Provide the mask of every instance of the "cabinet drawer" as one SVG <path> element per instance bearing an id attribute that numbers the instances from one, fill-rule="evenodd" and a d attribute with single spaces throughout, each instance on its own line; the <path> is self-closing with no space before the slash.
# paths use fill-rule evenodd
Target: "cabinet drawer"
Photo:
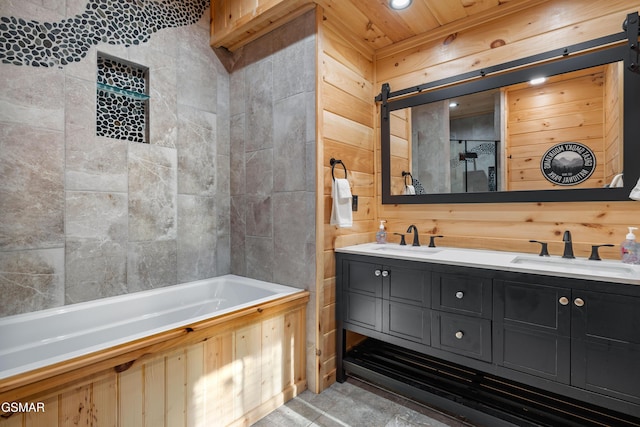
<path id="1" fill-rule="evenodd" d="M 387 301 L 384 301 L 383 328 L 383 332 L 392 335 L 412 341 L 428 345 L 430 344 L 431 314 L 430 310 L 411 305 Z"/>
<path id="2" fill-rule="evenodd" d="M 444 274 L 433 274 L 433 301 L 432 308 L 445 311 L 468 315 L 473 315 L 486 318 L 491 318 L 492 296 L 492 280 L 487 278 L 462 275 Z"/>
<path id="3" fill-rule="evenodd" d="M 441 312 L 434 312 L 434 321 L 432 335 L 432 346 L 438 348 L 456 353 L 462 355 L 489 362 L 492 360 L 491 351 L 491 321 L 484 319 Z"/>
<path id="4" fill-rule="evenodd" d="M 349 323 L 377 331 L 381 331 L 382 307 L 382 300 L 378 298 L 373 297 L 356 293 L 344 293 L 344 322 Z"/>

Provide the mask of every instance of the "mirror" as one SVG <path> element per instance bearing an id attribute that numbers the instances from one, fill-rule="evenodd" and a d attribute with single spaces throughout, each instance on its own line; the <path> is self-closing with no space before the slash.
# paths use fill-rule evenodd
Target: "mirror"
<path id="1" fill-rule="evenodd" d="M 383 203 L 447 203 L 537 201 L 626 200 L 640 173 L 640 126 L 634 125 L 640 119 L 640 75 L 628 69 L 629 48 L 625 45 L 560 58 L 529 66 L 521 66 L 516 69 L 426 91 L 418 87 L 418 94 L 406 96 L 406 91 L 401 91 L 395 100 L 393 92 L 381 107 Z M 545 76 L 545 82 L 532 84 L 531 79 Z"/>

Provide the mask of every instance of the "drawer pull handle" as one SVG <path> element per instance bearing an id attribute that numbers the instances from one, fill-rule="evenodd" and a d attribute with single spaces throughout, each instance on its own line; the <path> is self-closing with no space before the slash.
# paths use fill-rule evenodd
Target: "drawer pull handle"
<path id="1" fill-rule="evenodd" d="M 385 270 L 383 270 L 382 273 L 382 277 L 388 277 L 389 275 L 389 271 Z"/>
<path id="2" fill-rule="evenodd" d="M 461 331 L 459 331 L 455 333 L 455 337 L 458 339 L 462 339 L 464 335 L 465 334 Z"/>
<path id="3" fill-rule="evenodd" d="M 584 306 L 585 303 L 583 299 L 579 298 L 577 298 L 574 300 L 574 304 L 578 307 L 580 307 Z"/>
<path id="4" fill-rule="evenodd" d="M 569 301 L 568 298 L 563 296 L 559 299 L 559 303 L 564 306 L 568 305 Z"/>
<path id="5" fill-rule="evenodd" d="M 457 299 L 462 299 L 464 297 L 464 293 L 460 291 L 457 291 L 455 295 Z"/>
<path id="6" fill-rule="evenodd" d="M 376 277 L 380 277 L 382 273 L 381 270 L 376 269 L 374 273 Z"/>

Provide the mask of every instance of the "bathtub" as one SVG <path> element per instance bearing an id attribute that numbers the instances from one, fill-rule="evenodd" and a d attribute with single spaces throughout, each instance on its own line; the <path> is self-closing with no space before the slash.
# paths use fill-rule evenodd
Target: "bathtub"
<path id="1" fill-rule="evenodd" d="M 0 427 L 26 427 L 34 424 L 61 427 L 69 425 L 116 425 L 123 426 L 160 425 L 181 426 L 191 425 L 222 426 L 251 424 L 306 389 L 306 309 L 310 294 L 305 290 L 231 275 L 8 317 L 0 318 L 0 402 L 10 402 L 0 409 Z"/>
<path id="2" fill-rule="evenodd" d="M 298 293 L 300 289 L 233 275 L 227 275 L 214 278 L 76 304 L 29 313 L 0 318 L 0 382 L 7 378 L 115 347 L 176 329 L 188 330 L 190 325 Z"/>

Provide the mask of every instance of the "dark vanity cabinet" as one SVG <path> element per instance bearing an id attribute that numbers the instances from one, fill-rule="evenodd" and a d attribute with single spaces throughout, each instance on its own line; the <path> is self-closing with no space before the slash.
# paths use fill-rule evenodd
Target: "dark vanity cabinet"
<path id="1" fill-rule="evenodd" d="M 640 423 L 640 290 L 639 286 L 440 264 L 433 262 L 410 261 L 337 252 L 336 256 L 338 351 L 337 378 L 342 381 L 353 365 L 346 347 L 346 331 L 353 331 L 375 340 L 373 346 L 393 345 L 395 354 L 405 349 L 415 356 L 402 355 L 393 364 L 405 359 L 416 374 L 423 369 L 436 372 L 439 368 L 427 367 L 423 359 L 430 358 L 438 367 L 453 364 L 463 372 L 474 372 L 469 383 L 489 381 L 491 386 L 472 391 L 482 397 L 496 384 L 503 382 L 513 388 L 511 394 L 522 394 L 525 401 L 551 393 L 564 405 L 582 405 L 568 402 L 584 402 L 584 408 L 599 407 Z M 373 374 L 372 380 L 385 383 L 380 374 Z M 439 384 L 437 376 L 426 382 Z M 408 383 L 414 382 L 410 373 Z"/>
<path id="2" fill-rule="evenodd" d="M 431 277 L 430 272 L 409 263 L 400 261 L 379 263 L 359 260 L 352 260 L 342 265 L 342 284 L 341 288 L 343 323 L 353 329 L 367 334 L 367 330 L 383 333 L 398 339 L 420 344 L 430 344 L 430 325 Z"/>

